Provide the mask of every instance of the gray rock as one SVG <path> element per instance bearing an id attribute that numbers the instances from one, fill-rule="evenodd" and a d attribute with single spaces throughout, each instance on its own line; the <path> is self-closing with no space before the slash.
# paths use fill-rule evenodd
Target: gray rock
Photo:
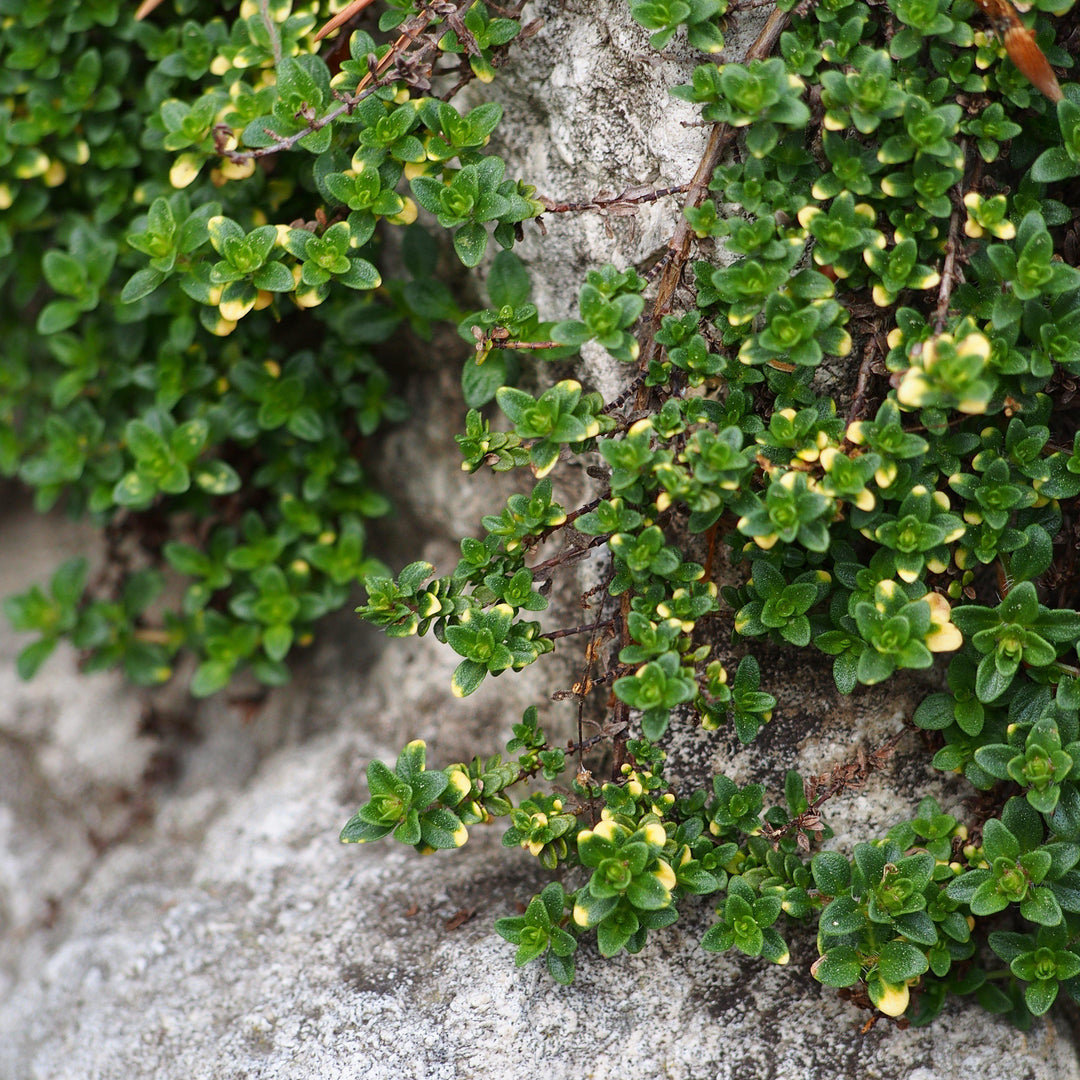
<path id="1" fill-rule="evenodd" d="M 900 1032 L 884 1023 L 862 1033 L 863 1014 L 809 978 L 814 941 L 796 932 L 789 967 L 705 953 L 697 943 L 712 917 L 708 904 L 692 905 L 679 924 L 653 937 L 643 954 L 603 961 L 584 944 L 574 987 L 557 987 L 536 965 L 515 969 L 512 949 L 491 928 L 545 883 L 532 859 L 499 846 L 500 828 L 476 828 L 464 851 L 422 858 L 391 844 L 342 847 L 336 833 L 363 796 L 362 766 L 374 756 L 390 762 L 406 740 L 424 737 L 433 766 L 500 750 L 522 708 L 571 683 L 579 664 L 571 646 L 520 675 L 490 680 L 464 703 L 448 694 L 455 655 L 429 638 L 388 643 L 345 614 L 331 622 L 290 686 L 255 704 L 222 697 L 193 707 L 180 696 L 146 702 L 113 676 L 75 677 L 73 656 L 59 653 L 29 687 L 16 682 L 9 668 L 20 643 L 0 629 L 0 1079 L 15 1080 L 262 1078 L 498 1078 L 542 1071 L 556 1080 L 623 1075 L 726 1080 L 871 1076 L 931 1080 L 966 1074 L 984 1080 L 1072 1080 L 1080 1075 L 1074 1035 L 1045 1020 L 1022 1038 L 1004 1021 L 958 1005 L 925 1030 Z M 533 7 L 548 25 L 493 87 L 507 106 L 504 138 L 513 169 L 553 197 L 577 199 L 635 184 L 676 185 L 692 174 L 705 136 L 665 88 L 688 77 L 691 61 L 675 47 L 661 60 L 649 55 L 646 35 L 630 23 L 624 0 L 545 0 Z M 671 774 L 687 787 L 720 767 L 740 779 L 761 778 L 775 795 L 787 768 L 822 773 L 896 732 L 926 687 L 914 678 L 840 700 L 826 669 L 774 655 L 763 664 L 765 687 L 781 699 L 773 722 L 752 748 L 691 732 L 672 745 Z M 432 369 L 411 391 L 421 421 L 383 443 L 382 485 L 398 494 L 399 518 L 379 534 L 399 563 L 424 556 L 448 571 L 456 557 L 454 539 L 499 505 L 513 479 L 462 476 L 452 440 L 462 412 L 446 372 Z M 539 302 L 546 317 L 570 315 L 583 271 L 604 261 L 638 264 L 663 245 L 678 211 L 670 202 L 646 205 L 636 218 L 552 218 L 545 243 L 527 242 Z M 828 806 L 840 849 L 909 813 L 931 779 L 917 739 L 910 734 L 866 788 Z M 11 513 L 3 520 L 0 592 L 21 588 L 88 540 L 55 521 Z M 544 705 L 544 720 L 559 740 L 572 734 L 573 708 L 566 702 Z M 608 393 L 619 386 L 626 369 L 593 359 L 585 376 Z M 932 788 L 948 806 L 961 805 L 963 788 L 939 779 Z M 584 495 L 588 481 L 572 473 L 565 502 Z"/>
<path id="2" fill-rule="evenodd" d="M 966 1074 L 992 1080 L 1074 1077 L 1080 1074 L 1070 1035 L 1044 1022 L 1023 1040 L 1003 1021 L 958 1008 L 922 1031 L 897 1032 L 884 1023 L 861 1035 L 862 1015 L 808 978 L 813 942 L 797 936 L 788 968 L 702 952 L 697 942 L 711 918 L 706 904 L 690 911 L 682 924 L 657 936 L 641 955 L 604 962 L 586 945 L 573 988 L 556 987 L 537 967 L 513 968 L 512 949 L 490 927 L 543 884 L 525 853 L 500 851 L 497 830 L 477 828 L 463 852 L 420 858 L 407 848 L 339 846 L 335 832 L 360 797 L 356 773 L 371 755 L 389 757 L 408 736 L 428 734 L 433 758 L 452 759 L 457 738 L 475 746 L 468 716 L 511 705 L 504 696 L 476 706 L 433 702 L 426 679 L 447 674 L 442 652 L 426 641 L 403 643 L 376 659 L 358 687 L 343 661 L 360 644 L 342 629 L 302 677 L 315 734 L 265 755 L 246 783 L 163 793 L 153 825 L 110 846 L 62 898 L 56 923 L 24 935 L 22 960 L 0 1006 L 0 1076 L 14 1080 L 277 1077 L 440 1078 L 520 1076 L 542 1067 L 551 1077 L 637 1075 L 732 1080 L 773 1077 L 913 1077 L 928 1080 Z M 77 697 L 56 697 L 57 709 L 92 726 L 95 718 Z M 228 724 L 227 710 L 207 704 L 205 722 Z M 332 730 L 318 730 L 329 716 L 339 720 Z M 11 813 L 32 812 L 33 799 Z M 337 676 L 333 690 L 320 679 Z"/>

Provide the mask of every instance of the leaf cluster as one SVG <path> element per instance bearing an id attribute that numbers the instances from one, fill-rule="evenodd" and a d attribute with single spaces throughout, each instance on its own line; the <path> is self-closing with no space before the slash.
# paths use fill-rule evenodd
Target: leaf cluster
<path id="1" fill-rule="evenodd" d="M 828 0 L 793 12 L 775 58 L 698 65 L 676 94 L 737 135 L 739 151 L 714 171 L 711 199 L 684 211 L 691 232 L 725 252 L 694 262 L 696 306 L 642 327 L 644 285 L 632 270 L 592 270 L 579 295 L 579 317 L 547 326 L 552 345 L 597 344 L 639 372 L 625 394 L 605 405 L 566 381 L 536 397 L 509 386 L 494 393 L 512 427 L 501 434 L 475 412 L 461 441 L 466 469 L 527 467 L 547 478 L 563 455 L 598 454 L 599 498 L 556 521 L 536 515 L 505 540 L 465 541 L 457 575 L 480 597 L 490 568 L 525 583 L 529 564 L 504 564 L 512 545 L 566 531 L 568 555 L 544 561 L 535 583 L 602 544 L 608 584 L 590 633 L 589 664 L 608 661 L 595 686 L 612 685 L 615 744 L 630 723 L 630 762 L 607 783 L 596 783 L 582 762 L 567 785 L 571 751 L 550 744 L 532 712 L 514 730 L 521 777 L 562 775 L 572 797 L 530 794 L 514 810 L 505 841 L 568 873 L 497 929 L 518 947 L 518 964 L 543 957 L 556 981 L 571 979 L 577 936 L 595 930 L 602 955 L 641 949 L 649 932 L 674 922 L 684 895 L 711 895 L 718 917 L 702 944 L 787 962 L 782 919 L 816 924 L 819 956 L 812 973 L 829 986 L 862 988 L 879 1011 L 927 1024 L 956 993 L 1027 1026 L 1063 991 L 1080 1001 L 1080 806 L 1075 587 L 1055 602 L 1050 583 L 1065 580 L 1056 549 L 1080 491 L 1080 441 L 1061 396 L 1075 375 L 1080 276 L 1061 255 L 1080 94 L 1070 83 L 1052 103 L 1015 70 L 967 0 L 894 0 L 877 9 L 855 0 Z M 911 819 L 844 852 L 810 849 L 830 836 L 817 807 L 830 792 L 789 772 L 782 805 L 767 808 L 767 786 L 716 776 L 711 787 L 676 799 L 663 776 L 661 741 L 673 726 L 731 727 L 742 742 L 752 741 L 777 704 L 752 653 L 730 675 L 714 650 L 724 625 L 740 648 L 766 636 L 784 648 L 813 648 L 830 657 L 839 693 L 944 661 L 947 688 L 926 698 L 913 719 L 938 740 L 932 763 L 988 793 L 988 817 L 968 824 L 925 797 Z M 718 12 L 711 4 L 630 2 L 631 13 L 662 48 L 683 25 L 691 45 Z M 819 367 L 850 355 L 857 341 L 866 352 L 854 401 L 823 393 Z M 1037 40 L 1055 65 L 1068 66 L 1039 14 Z M 719 543 L 735 573 L 720 589 L 711 579 Z M 484 624 L 510 618 L 493 588 Z M 708 542 L 708 567 L 685 554 L 698 534 Z M 510 308 L 497 317 L 517 326 L 535 317 Z M 872 383 L 877 364 L 891 375 L 890 387 Z"/>

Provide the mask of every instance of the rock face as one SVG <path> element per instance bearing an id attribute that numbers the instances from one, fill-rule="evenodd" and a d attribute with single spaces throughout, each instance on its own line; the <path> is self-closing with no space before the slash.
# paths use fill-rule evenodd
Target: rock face
<path id="1" fill-rule="evenodd" d="M 176 778 L 167 784 L 139 780 L 162 737 L 140 735 L 137 697 L 107 677 L 76 683 L 67 657 L 56 657 L 31 689 L 5 683 L 0 733 L 15 782 L 1 788 L 4 945 L 0 1009 L 0 1079 L 13 1080 L 304 1078 L 501 1078 L 542 1070 L 557 1080 L 634 1074 L 675 1080 L 871 1076 L 937 1080 L 963 1073 L 987 1080 L 1069 1080 L 1080 1075 L 1071 1035 L 1044 1022 L 1022 1040 L 1003 1020 L 956 1009 L 926 1030 L 899 1032 L 883 1023 L 860 1035 L 864 1017 L 808 977 L 813 941 L 794 936 L 792 963 L 783 969 L 735 956 L 705 954 L 697 944 L 712 915 L 702 904 L 636 956 L 604 962 L 586 945 L 574 987 L 559 988 L 535 967 L 514 969 L 511 949 L 490 927 L 544 884 L 525 853 L 500 850 L 497 831 L 476 828 L 464 851 L 423 858 L 397 846 L 341 847 L 335 834 L 360 797 L 360 765 L 374 756 L 389 759 L 408 737 L 425 737 L 432 761 L 453 761 L 472 749 L 496 749 L 506 725 L 539 690 L 522 679 L 493 681 L 462 705 L 445 693 L 454 659 L 429 638 L 383 645 L 344 617 L 322 639 L 291 688 L 275 694 L 252 715 L 217 700 L 200 706 L 189 722 L 203 737 L 180 749 Z M 793 670 L 785 681 L 806 691 L 785 701 L 777 739 L 761 749 L 779 771 L 799 758 L 799 738 L 817 741 L 813 767 L 894 723 L 903 698 L 859 700 L 841 717 L 827 692 Z M 893 775 L 841 809 L 848 825 L 885 824 L 896 815 Z M 91 844 L 103 812 L 123 785 L 146 792 L 147 812 Z M 104 729 L 115 749 L 84 767 L 77 797 L 56 792 L 58 777 L 71 769 L 72 745 L 93 745 Z M 63 535 L 45 525 L 31 551 L 62 546 Z M 5 520 L 4 538 L 32 532 L 27 521 Z M 17 645 L 6 631 L 0 643 L 6 671 Z M 8 549 L 4 565 L 17 574 L 26 562 Z"/>
<path id="2" fill-rule="evenodd" d="M 429 638 L 387 642 L 344 614 L 324 632 L 291 686 L 256 704 L 223 697 L 195 706 L 180 698 L 146 701 L 111 677 L 75 678 L 73 656 L 57 654 L 29 687 L 17 683 L 10 669 L 20 642 L 0 627 L 0 1080 L 311 1078 L 501 1078 L 539 1071 L 556 1079 L 630 1074 L 677 1080 L 872 1077 L 930 1080 L 968 1074 L 984 1080 L 1075 1080 L 1080 1074 L 1074 1035 L 1043 1021 L 1022 1039 L 1001 1019 L 956 1007 L 925 1030 L 900 1032 L 883 1023 L 862 1034 L 863 1014 L 808 977 L 814 942 L 794 933 L 789 967 L 706 953 L 697 945 L 713 914 L 701 904 L 635 956 L 603 961 L 585 944 L 574 987 L 558 987 L 535 965 L 519 970 L 491 922 L 518 909 L 545 881 L 525 853 L 501 850 L 497 829 L 476 828 L 464 851 L 423 858 L 391 844 L 343 848 L 336 833 L 363 796 L 362 768 L 373 756 L 390 761 L 408 739 L 424 738 L 432 765 L 498 752 L 523 708 L 573 680 L 577 660 L 568 648 L 519 675 L 490 680 L 464 703 L 448 693 L 455 655 Z M 554 197 L 577 199 L 635 184 L 678 185 L 691 175 L 705 137 L 665 88 L 690 77 L 690 58 L 652 59 L 622 0 L 547 0 L 534 6 L 547 25 L 499 82 L 510 167 Z M 751 749 L 691 733 L 672 747 L 671 773 L 686 785 L 717 768 L 779 788 L 786 768 L 819 773 L 892 735 L 926 688 L 915 678 L 840 700 L 825 668 L 794 666 L 789 655 L 763 661 L 763 687 L 781 699 L 773 722 Z M 404 430 L 383 445 L 382 486 L 398 495 L 399 518 L 382 536 L 397 563 L 424 557 L 448 569 L 455 557 L 454 537 L 500 503 L 493 481 L 462 477 L 452 439 L 461 409 L 448 406 L 446 373 L 432 372 L 412 393 L 427 444 L 421 460 Z M 668 236 L 677 209 L 659 202 L 634 219 L 560 218 L 543 245 L 529 241 L 538 301 L 547 316 L 569 315 L 583 270 L 610 259 L 637 264 Z M 908 814 L 927 783 L 925 756 L 909 734 L 886 769 L 828 814 L 841 847 Z M 0 593 L 23 587 L 87 540 L 60 524 L 9 511 L 0 531 Z M 585 376 L 608 392 L 624 373 L 598 363 Z M 545 706 L 544 721 L 557 729 L 572 716 L 567 704 Z M 964 793 L 943 783 L 935 789 L 948 809 Z"/>

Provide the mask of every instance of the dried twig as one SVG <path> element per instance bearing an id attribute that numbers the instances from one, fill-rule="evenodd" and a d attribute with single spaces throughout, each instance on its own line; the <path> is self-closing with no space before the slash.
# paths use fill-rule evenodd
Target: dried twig
<path id="1" fill-rule="evenodd" d="M 662 316 L 670 312 L 673 298 L 689 254 L 692 231 L 683 213 L 668 247 L 673 253 L 660 278 L 656 299 L 653 306 L 648 339 L 641 351 L 639 363 L 641 370 L 647 370 L 650 362 L 658 356 L 659 348 L 655 341 L 655 332 L 659 327 Z M 705 198 L 711 178 L 727 146 L 738 131 L 725 123 L 716 123 L 713 128 L 700 163 L 687 189 L 688 195 L 683 208 L 698 207 Z M 745 62 L 766 57 L 772 52 L 789 20 L 788 13 L 774 10 L 744 58 Z"/>
<path id="2" fill-rule="evenodd" d="M 599 192 L 595 199 L 587 201 L 556 203 L 543 197 L 539 198 L 548 213 L 567 213 L 588 211 L 631 212 L 636 205 L 649 202 L 655 202 L 665 197 L 686 192 L 691 184 L 685 183 L 657 190 L 646 186 L 626 188 L 622 193 L 612 196 L 605 192 Z"/>
<path id="3" fill-rule="evenodd" d="M 162 0 L 144 0 L 137 9 L 134 16 L 135 20 L 141 20 L 145 18 L 155 10 L 162 2 Z"/>
<path id="4" fill-rule="evenodd" d="M 550 640 L 556 640 L 564 637 L 573 636 L 583 633 L 594 632 L 601 628 L 613 625 L 614 619 L 603 620 L 603 621 L 580 625 L 575 627 L 565 628 L 548 632 L 544 632 L 542 636 Z"/>
<path id="5" fill-rule="evenodd" d="M 331 19 L 316 33 L 314 40 L 319 41 L 352 19 L 370 4 L 373 0 L 354 0 L 348 6 Z"/>
<path id="6" fill-rule="evenodd" d="M 952 291 L 960 276 L 957 260 L 959 244 L 959 227 L 962 204 L 960 198 L 958 185 L 951 214 L 945 258 L 942 269 L 938 293 L 938 298 L 933 317 L 934 334 L 942 334 L 946 325 L 950 300 Z"/>
<path id="7" fill-rule="evenodd" d="M 886 351 L 884 344 L 884 329 L 876 327 L 868 334 L 859 369 L 854 394 L 846 418 L 846 427 L 861 419 L 870 412 L 868 405 L 870 398 L 870 378 L 875 372 L 874 367 L 875 361 L 884 356 Z"/>
<path id="8" fill-rule="evenodd" d="M 421 40 L 421 36 L 435 18 L 448 17 L 449 12 L 457 12 L 470 4 L 470 0 L 431 0 L 415 18 L 405 25 L 402 33 L 389 50 L 369 71 L 359 83 L 355 92 L 347 95 L 337 94 L 341 104 L 322 117 L 304 115 L 305 127 L 289 136 L 276 138 L 269 146 L 253 150 L 227 151 L 225 156 L 236 163 L 268 156 L 290 149 L 308 135 L 320 130 L 354 109 L 360 102 L 380 88 L 399 80 L 397 73 L 388 73 L 412 46 L 417 46 L 413 56 L 414 62 L 437 48 L 437 41 L 432 35 Z"/>
<path id="9" fill-rule="evenodd" d="M 776 847 L 780 839 L 792 831 L 797 832 L 799 848 L 809 849 L 809 841 L 805 833 L 819 831 L 824 823 L 817 811 L 828 800 L 845 791 L 863 787 L 869 776 L 883 767 L 892 755 L 897 744 L 909 729 L 905 726 L 868 755 L 860 746 L 854 761 L 844 762 L 835 766 L 830 774 L 810 777 L 805 781 L 805 793 L 809 806 L 781 827 L 774 827 L 767 824 L 762 827 L 762 835 Z"/>

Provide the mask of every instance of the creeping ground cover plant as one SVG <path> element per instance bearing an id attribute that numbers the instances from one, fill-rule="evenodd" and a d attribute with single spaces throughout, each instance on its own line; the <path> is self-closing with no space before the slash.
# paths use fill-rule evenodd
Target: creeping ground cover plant
<path id="1" fill-rule="evenodd" d="M 395 636 L 432 632 L 460 657 L 451 688 L 460 698 L 579 634 L 587 642 L 588 673 L 569 696 L 602 720 L 596 735 L 559 743 L 536 705 L 515 724 L 504 754 L 430 767 L 423 742 L 410 742 L 393 767 L 371 763 L 370 796 L 341 832 L 347 843 L 392 836 L 423 851 L 462 846 L 472 828 L 503 819 L 503 843 L 534 855 L 553 879 L 520 913 L 497 921 L 521 965 L 538 959 L 558 982 L 572 981 L 582 939 L 593 936 L 602 957 L 638 951 L 700 896 L 716 910 L 701 945 L 788 964 L 791 935 L 817 930 L 813 977 L 901 1023 L 927 1024 L 955 994 L 1027 1026 L 1064 994 L 1080 1001 L 1080 627 L 1073 563 L 1080 455 L 1075 409 L 1080 291 L 1072 182 L 1080 171 L 1080 88 L 1064 80 L 1072 61 L 1054 42 L 1073 27 L 1067 3 L 989 19 L 971 2 L 828 0 L 775 10 L 742 62 L 721 60 L 724 5 L 630 3 L 629 12 L 662 47 L 677 34 L 703 53 L 675 94 L 699 106 L 710 135 L 700 170 L 679 189 L 686 203 L 667 258 L 650 277 L 608 265 L 587 272 L 576 319 L 541 323 L 512 254 L 495 260 L 490 280 L 507 302 L 463 320 L 480 370 L 499 356 L 511 380 L 526 352 L 540 360 L 592 342 L 626 365 L 626 390 L 611 401 L 565 378 L 537 394 L 478 375 L 460 443 L 465 471 L 530 469 L 534 486 L 485 518 L 447 574 L 421 561 L 393 576 L 369 575 L 361 616 Z M 777 705 L 753 646 L 758 639 L 823 654 L 843 695 L 913 668 L 942 676 L 908 722 L 924 731 L 933 768 L 961 774 L 980 799 L 948 813 L 929 795 L 883 836 L 867 835 L 849 851 L 830 850 L 822 805 L 879 768 L 905 729 L 851 768 L 806 780 L 789 770 L 781 794 L 719 774 L 705 790 L 675 790 L 664 777 L 664 740 L 695 724 L 752 742 Z M 603 585 L 585 597 L 586 625 L 546 630 L 539 620 L 552 579 L 585 557 L 597 559 Z M 557 501 L 559 463 L 568 456 L 593 462 L 597 497 L 577 507 Z M 723 639 L 745 654 L 729 671 L 716 655 Z M 508 422 L 500 428 L 480 406 L 492 397 Z M 551 213 L 605 207 L 595 203 L 549 204 Z M 621 209 L 667 192 L 616 196 Z M 732 570 L 718 581 L 722 544 Z"/>
<path id="2" fill-rule="evenodd" d="M 88 559 L 78 557 L 3 605 L 16 629 L 36 634 L 17 659 L 21 675 L 31 677 L 62 639 L 77 646 L 85 670 L 118 665 L 138 684 L 162 683 L 184 655 L 195 658 L 189 686 L 199 696 L 224 688 L 243 669 L 270 686 L 288 679 L 288 654 L 310 641 L 318 619 L 345 604 L 354 580 L 381 567 L 367 552 L 365 523 L 390 507 L 364 468 L 365 445 L 383 422 L 405 416 L 383 364 L 396 356 L 399 327 L 430 338 L 432 319 L 462 317 L 447 287 L 432 277 L 440 254 L 430 233 L 412 225 L 421 205 L 448 231 L 461 261 L 475 266 L 493 236 L 508 248 L 520 223 L 542 208 L 484 147 L 502 112 L 495 103 L 462 110 L 428 92 L 435 68 L 450 88 L 490 77 L 523 26 L 476 3 L 388 4 L 371 25 L 385 43 L 360 30 L 319 51 L 318 26 L 346 5 L 285 0 L 29 2 L 0 0 L 0 280 L 8 300 L 0 311 L 0 475 L 21 480 L 42 512 L 58 503 L 102 527 L 106 567 L 91 578 Z M 386 244 L 397 245 L 398 277 L 382 280 Z"/>
<path id="3" fill-rule="evenodd" d="M 541 27 L 494 0 L 385 0 L 370 4 L 173 0 L 135 13 L 117 0 L 61 4 L 3 1 L 0 274 L 19 302 L 3 312 L 7 359 L 0 369 L 0 468 L 33 488 L 40 509 L 59 501 L 104 525 L 110 561 L 95 581 L 77 560 L 5 605 L 17 628 L 38 632 L 19 663 L 31 675 L 61 638 L 74 642 L 89 667 L 120 663 L 139 682 L 166 679 L 181 651 L 195 653 L 193 690 L 210 694 L 245 666 L 269 684 L 285 679 L 288 652 L 364 578 L 362 617 L 396 638 L 430 632 L 458 657 L 451 690 L 461 698 L 579 637 L 587 673 L 568 695 L 578 705 L 578 737 L 562 743 L 539 705 L 510 720 L 505 754 L 484 747 L 469 763 L 429 763 L 422 741 L 367 769 L 369 797 L 340 833 L 350 843 L 391 837 L 423 851 L 462 847 L 473 828 L 502 819 L 504 844 L 534 856 L 552 879 L 520 912 L 496 923 L 520 966 L 537 959 L 558 983 L 572 981 L 584 938 L 606 958 L 637 951 L 694 904 L 716 912 L 701 945 L 787 965 L 796 934 L 816 942 L 813 978 L 902 1023 L 928 1024 L 957 995 L 1026 1026 L 1067 996 L 1080 1002 L 1080 596 L 1075 569 L 1080 440 L 1074 403 L 1080 372 L 1080 276 L 1075 183 L 1080 174 L 1080 90 L 1061 42 L 1077 28 L 1068 0 L 1038 0 L 1030 12 L 969 0 L 781 0 L 741 61 L 723 52 L 728 0 L 630 0 L 625 10 L 658 48 L 694 56 L 674 94 L 699 108 L 707 142 L 698 170 L 675 187 L 558 204 L 543 198 L 495 152 L 504 110 L 458 91 L 491 81 Z M 887 832 L 835 851 L 822 808 L 880 767 L 906 729 L 829 778 L 787 772 L 782 791 L 720 773 L 700 790 L 676 790 L 664 776 L 665 741 L 698 726 L 752 743 L 778 706 L 754 647 L 811 650 L 847 695 L 909 669 L 925 672 L 930 691 L 912 715 L 933 769 L 960 774 L 975 796 L 947 812 L 929 794 Z M 364 522 L 388 507 L 363 470 L 364 442 L 401 410 L 382 367 L 403 327 L 426 339 L 441 320 L 467 341 L 460 448 L 465 472 L 520 470 L 529 481 L 463 539 L 455 568 L 412 563 L 393 575 L 367 553 Z M 678 195 L 684 204 L 666 256 L 652 269 L 597 265 L 582 280 L 574 318 L 546 320 L 513 245 L 540 214 L 618 210 Z M 576 378 L 520 378 L 587 345 L 625 366 L 625 389 L 609 400 Z M 602 584 L 583 597 L 585 625 L 554 628 L 544 623 L 551 583 L 589 558 Z M 470 312 L 433 271 L 440 258 L 488 268 L 487 307 Z M 561 463 L 585 462 L 597 488 L 583 505 L 560 503 Z M 181 578 L 180 600 L 167 600 L 165 571 Z"/>

